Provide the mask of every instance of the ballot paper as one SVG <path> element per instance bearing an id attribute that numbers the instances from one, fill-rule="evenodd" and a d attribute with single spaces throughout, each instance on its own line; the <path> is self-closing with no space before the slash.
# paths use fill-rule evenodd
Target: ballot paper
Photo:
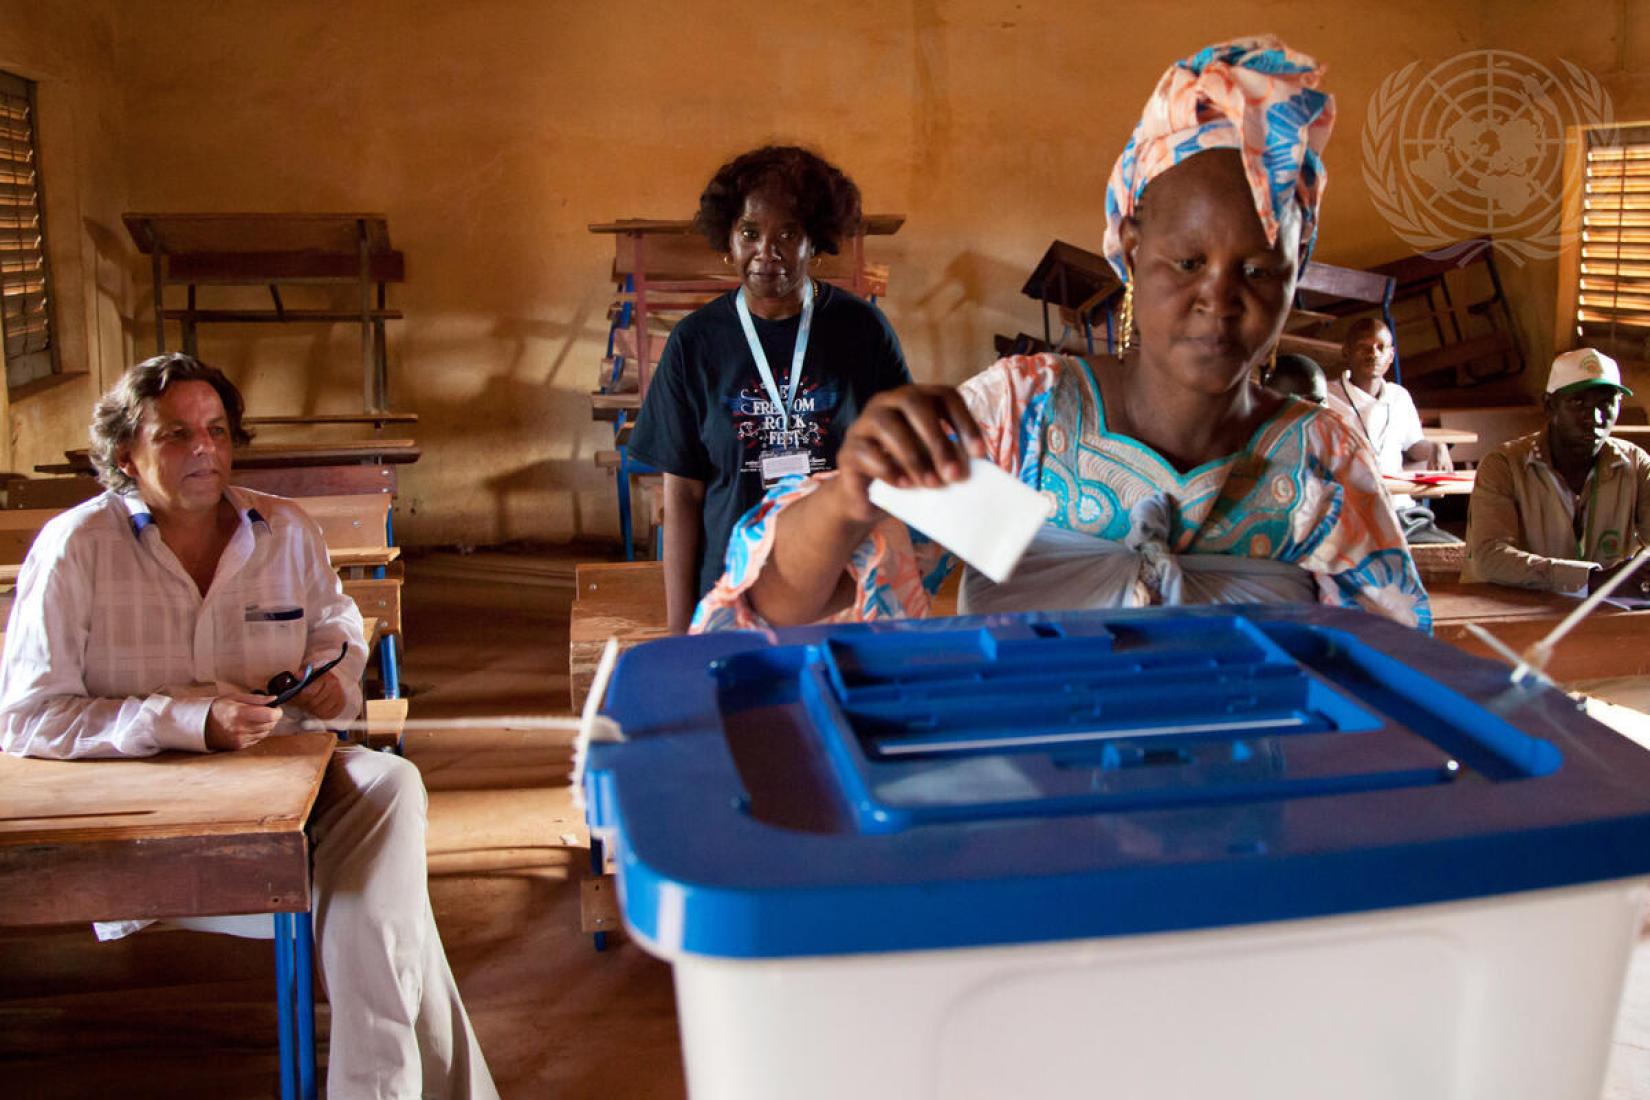
<path id="1" fill-rule="evenodd" d="M 1051 514 L 1050 501 L 985 459 L 974 458 L 968 479 L 938 488 L 897 488 L 877 479 L 869 487 L 870 502 L 947 548 L 968 564 L 997 583 L 1004 583 L 1012 574 L 1027 546 Z"/>

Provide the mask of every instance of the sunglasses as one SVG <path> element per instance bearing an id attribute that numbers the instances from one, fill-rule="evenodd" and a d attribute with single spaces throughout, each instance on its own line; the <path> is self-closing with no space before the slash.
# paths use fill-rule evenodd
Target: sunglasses
<path id="1" fill-rule="evenodd" d="M 265 693 L 275 697 L 266 706 L 275 707 L 281 706 L 295 697 L 341 662 L 347 653 L 348 647 L 347 642 L 341 646 L 338 656 L 319 666 L 307 665 L 300 677 L 284 670 L 272 677 L 266 686 Z"/>

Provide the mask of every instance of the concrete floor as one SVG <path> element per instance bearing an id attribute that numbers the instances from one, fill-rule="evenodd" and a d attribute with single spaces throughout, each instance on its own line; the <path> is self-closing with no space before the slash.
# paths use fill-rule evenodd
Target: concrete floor
<path id="1" fill-rule="evenodd" d="M 578 879 L 585 865 L 587 836 L 566 792 L 571 750 L 566 736 L 478 730 L 409 736 L 406 755 L 421 767 L 431 793 L 430 890 L 448 954 L 505 1100 L 551 1097 L 664 1100 L 683 1095 L 670 969 L 621 940 L 601 955 L 579 931 Z M 113 944 L 97 944 L 86 927 L 0 933 L 0 1096 L 7 1098 L 266 1098 L 274 1094 L 272 967 L 267 944 L 185 932 L 146 933 Z M 417 556 L 408 561 L 406 673 L 415 718 L 565 712 L 567 708 L 567 619 L 575 554 L 549 558 L 483 553 Z M 1606 1100 L 1650 1099 L 1650 950 L 1649 945 L 1636 953 L 1613 1051 Z"/>

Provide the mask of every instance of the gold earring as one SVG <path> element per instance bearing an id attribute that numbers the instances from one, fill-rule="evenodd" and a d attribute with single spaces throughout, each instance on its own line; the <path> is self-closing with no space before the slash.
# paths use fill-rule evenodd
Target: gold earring
<path id="1" fill-rule="evenodd" d="M 1116 339 L 1119 357 L 1127 354 L 1133 348 L 1133 306 L 1134 284 L 1131 272 L 1126 272 L 1122 302 L 1119 310 L 1118 319 L 1119 332 Z"/>
<path id="2" fill-rule="evenodd" d="M 1275 342 L 1270 352 L 1269 364 L 1267 374 L 1268 378 L 1275 373 L 1278 355 L 1278 346 Z"/>

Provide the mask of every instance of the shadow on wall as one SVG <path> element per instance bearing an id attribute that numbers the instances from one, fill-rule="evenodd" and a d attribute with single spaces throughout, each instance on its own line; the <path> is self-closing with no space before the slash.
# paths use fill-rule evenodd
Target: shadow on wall
<path id="1" fill-rule="evenodd" d="M 1000 306 L 1005 287 L 1017 293 L 1030 271 L 975 251 L 958 252 L 946 265 L 938 280 L 914 300 L 907 312 L 927 328 L 928 346 L 962 359 L 927 365 L 927 370 L 912 369 L 918 381 L 960 383 L 995 360 L 991 333 L 977 330 L 981 307 L 995 301 Z"/>
<path id="2" fill-rule="evenodd" d="M 135 324 L 127 306 L 133 297 L 131 271 L 136 253 L 121 232 L 90 218 L 82 219 L 83 232 L 93 248 L 93 286 L 97 331 L 102 335 L 108 322 L 119 335 L 120 346 L 113 348 L 98 347 L 93 352 L 94 362 L 88 364 L 95 387 L 100 393 L 115 381 L 115 373 L 130 365 L 135 346 Z"/>
<path id="3" fill-rule="evenodd" d="M 580 495 L 604 491 L 611 498 L 611 476 L 595 466 L 593 455 L 602 445 L 585 440 L 592 427 L 586 390 L 557 387 L 539 377 L 523 378 L 497 373 L 478 378 L 481 388 L 460 398 L 427 396 L 413 409 L 421 414 L 417 434 L 425 457 L 409 471 L 401 493 L 412 517 L 429 508 L 433 541 L 460 541 L 480 545 L 521 538 L 543 539 L 552 527 L 568 525 L 574 538 L 585 534 L 588 524 Z M 448 516 L 434 514 L 444 500 L 454 504 Z M 441 361 L 449 356 L 430 356 L 426 350 L 419 356 L 424 362 Z M 611 524 L 596 524 L 605 533 Z M 525 337 L 524 348 L 535 342 Z"/>
<path id="4" fill-rule="evenodd" d="M 583 536 L 585 528 L 582 494 L 610 488 L 612 475 L 596 468 L 590 457 L 575 457 L 565 459 L 544 459 L 482 479 L 482 484 L 492 496 L 493 526 L 497 541 L 508 542 L 517 537 L 543 538 L 543 525 L 519 521 L 548 509 L 554 496 L 567 495 L 574 536 Z M 512 515 L 518 521 L 512 525 Z"/>
<path id="5" fill-rule="evenodd" d="M 594 355 L 588 366 L 588 376 L 582 379 L 575 374 L 568 379 L 568 384 L 580 393 L 596 388 L 606 330 L 586 330 L 586 324 L 593 308 L 592 296 L 587 295 L 570 320 L 565 322 L 511 317 L 500 318 L 488 333 L 496 342 L 509 346 L 510 350 L 501 374 L 512 378 L 525 368 L 535 364 L 534 352 L 545 344 L 559 340 L 559 347 L 549 358 L 541 376 L 536 370 L 530 372 L 547 386 L 554 386 L 560 380 L 575 348 L 583 341 L 593 345 Z"/>

